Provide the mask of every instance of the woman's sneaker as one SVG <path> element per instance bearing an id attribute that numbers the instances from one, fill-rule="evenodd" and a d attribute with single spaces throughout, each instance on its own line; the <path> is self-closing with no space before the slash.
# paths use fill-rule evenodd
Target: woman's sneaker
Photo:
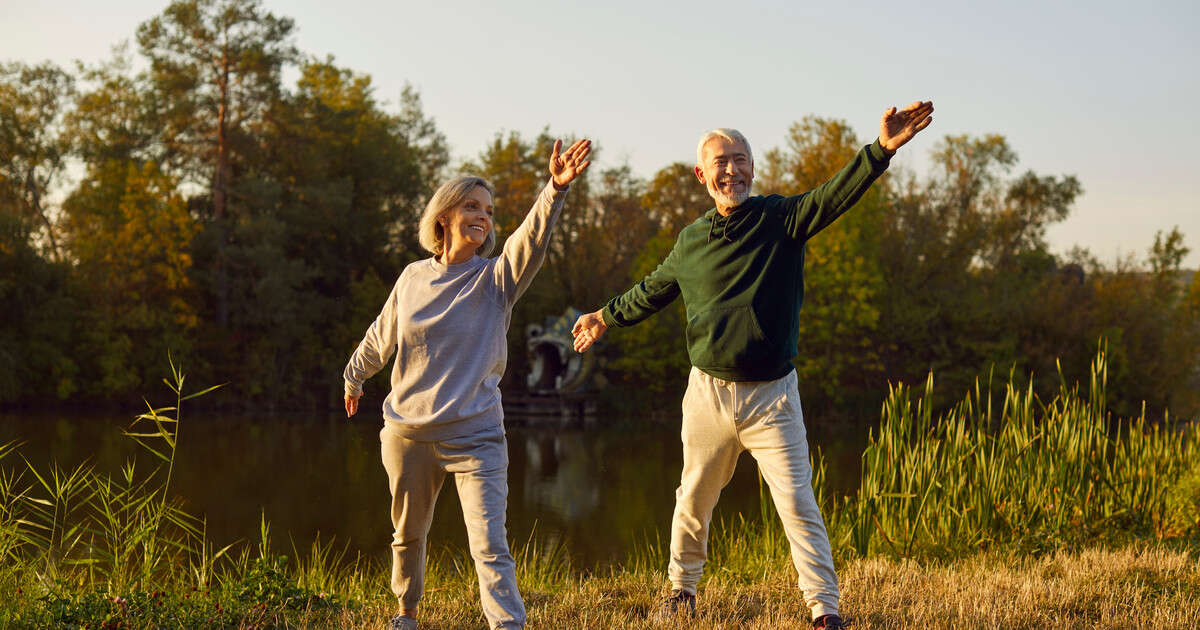
<path id="1" fill-rule="evenodd" d="M 679 589 L 674 589 L 669 597 L 664 601 L 660 611 L 660 617 L 665 618 L 670 618 L 680 615 L 695 616 L 696 602 L 695 595 Z"/>
<path id="2" fill-rule="evenodd" d="M 846 630 L 848 626 L 847 622 L 845 621 L 836 614 L 827 614 L 814 619 L 812 626 L 813 630 Z"/>
<path id="3" fill-rule="evenodd" d="M 390 618 L 389 630 L 418 630 L 417 620 L 415 618 L 403 615 L 397 614 Z"/>

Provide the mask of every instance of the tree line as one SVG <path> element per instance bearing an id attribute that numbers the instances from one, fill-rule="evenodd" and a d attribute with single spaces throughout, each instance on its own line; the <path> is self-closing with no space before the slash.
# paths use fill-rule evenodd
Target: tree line
<path id="1" fill-rule="evenodd" d="M 51 64 L 3 63 L 0 72 L 0 405 L 134 403 L 164 375 L 168 352 L 202 383 L 230 383 L 211 403 L 263 409 L 328 409 L 341 401 L 341 369 L 404 265 L 426 256 L 417 243 L 417 219 L 434 187 L 458 172 L 483 175 L 494 183 L 500 239 L 512 232 L 544 181 L 552 134 L 499 133 L 470 160 L 453 160 L 445 138 L 411 87 L 393 105 L 376 100 L 370 77 L 295 49 L 293 20 L 267 12 L 257 0 L 178 0 L 139 26 L 134 41 L 102 63 L 65 69 Z M 1046 227 L 1065 219 L 1083 187 L 1075 177 L 1020 171 L 1015 151 L 1001 135 L 960 136 L 937 140 L 928 175 L 892 168 L 847 215 L 809 243 L 806 297 L 796 364 L 807 409 L 874 417 L 890 381 L 916 382 L 933 369 L 947 401 L 959 399 L 981 373 L 999 372 L 994 383 L 1061 371 L 1070 383 L 1084 376 L 1100 339 L 1108 345 L 1110 406 L 1116 412 L 1200 413 L 1200 277 L 1180 268 L 1188 250 L 1178 229 L 1160 232 L 1147 255 L 1105 264 L 1084 249 L 1052 254 L 1045 240 Z M 590 310 L 650 272 L 671 248 L 676 232 L 712 206 L 688 163 L 673 163 L 644 179 L 626 165 L 590 172 L 573 186 L 541 274 L 513 313 L 505 391 L 521 391 L 527 367 L 522 330 L 570 306 Z M 598 350 L 611 403 L 622 412 L 674 409 L 686 380 L 685 315 L 679 302 L 654 319 L 608 336 Z M 779 147 L 759 152 L 757 192 L 791 194 L 806 191 L 835 173 L 865 142 L 844 121 L 810 116 L 794 123 Z M 368 397 L 386 392 L 386 372 L 368 385 Z M 294 85 L 283 83 L 284 69 L 299 71 Z"/>

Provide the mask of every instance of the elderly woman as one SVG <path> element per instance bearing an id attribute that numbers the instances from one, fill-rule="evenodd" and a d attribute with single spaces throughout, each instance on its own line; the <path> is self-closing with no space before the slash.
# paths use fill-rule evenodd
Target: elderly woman
<path id="1" fill-rule="evenodd" d="M 428 203 L 420 222 L 420 243 L 434 255 L 405 267 L 382 309 L 344 369 L 346 415 L 355 415 L 364 382 L 383 368 L 394 350 L 397 355 L 391 375 L 391 389 L 383 405 L 384 426 L 380 433 L 382 458 L 392 495 L 393 549 L 392 589 L 399 599 L 400 613 L 391 619 L 391 628 L 416 629 L 416 610 L 423 591 L 427 536 L 436 500 L 446 473 L 454 473 L 480 589 L 482 608 L 491 628 L 523 628 L 525 614 L 506 537 L 507 478 L 508 458 L 499 383 L 506 366 L 506 336 L 514 303 L 525 292 L 544 259 L 553 226 L 562 207 L 569 184 L 589 166 L 590 141 L 580 139 L 563 152 L 561 140 L 555 142 L 549 165 L 551 177 L 520 226 L 510 235 L 497 258 L 484 258 L 494 246 L 492 186 L 480 177 L 460 177 L 443 184 Z"/>

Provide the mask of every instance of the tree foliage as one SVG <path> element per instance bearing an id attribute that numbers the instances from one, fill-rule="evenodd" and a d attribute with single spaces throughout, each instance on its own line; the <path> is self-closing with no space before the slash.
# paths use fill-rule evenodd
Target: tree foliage
<path id="1" fill-rule="evenodd" d="M 0 65 L 0 207 L 31 230 L 36 230 L 48 257 L 56 260 L 61 257 L 48 196 L 66 166 L 66 159 L 69 152 L 69 140 L 63 132 L 63 119 L 73 98 L 74 80 L 70 74 L 50 63 L 34 66 L 18 63 Z"/>
<path id="2" fill-rule="evenodd" d="M 378 99 L 370 77 L 295 49 L 293 21 L 265 10 L 259 0 L 176 0 L 136 29 L 136 46 L 117 48 L 110 61 L 69 71 L 47 64 L 0 65 L 0 306 L 7 314 L 0 336 L 0 403 L 132 401 L 160 371 L 167 348 L 203 380 L 231 383 L 226 404 L 287 408 L 336 406 L 341 396 L 340 370 L 405 265 L 427 256 L 416 241 L 418 220 L 432 191 L 453 171 L 482 175 L 493 182 L 500 244 L 516 228 L 549 178 L 546 166 L 554 135 L 500 132 L 466 163 L 452 165 L 446 140 L 410 86 L 392 104 Z M 1168 409 L 1187 415 L 1200 412 L 1200 275 L 1181 268 L 1189 249 L 1178 229 L 1161 232 L 1145 256 L 1103 265 L 1084 249 L 1056 255 L 1046 243 L 1047 228 L 1065 219 L 1083 189 L 1076 177 L 1021 171 L 1015 149 L 999 134 L 946 136 L 934 143 L 931 171 L 921 176 L 892 167 L 848 213 L 807 243 L 806 295 L 795 362 L 809 416 L 874 416 L 889 381 L 917 382 L 934 370 L 947 404 L 975 385 L 975 375 L 990 368 L 1022 378 L 1061 371 L 1068 380 L 1084 377 L 1100 337 L 1108 346 L 1110 407 L 1121 414 Z M 592 311 L 653 271 L 673 246 L 678 232 L 713 206 L 689 163 L 672 163 L 643 179 L 627 165 L 598 164 L 573 184 L 540 274 L 513 312 L 505 391 L 519 393 L 526 382 L 525 328 L 572 307 Z M 613 406 L 629 412 L 675 409 L 688 372 L 683 304 L 678 302 L 634 328 L 613 330 L 596 349 Z M 758 147 L 756 193 L 800 194 L 824 182 L 866 144 L 845 121 L 810 116 L 795 122 L 777 147 Z M 385 373 L 371 392 L 386 392 Z"/>

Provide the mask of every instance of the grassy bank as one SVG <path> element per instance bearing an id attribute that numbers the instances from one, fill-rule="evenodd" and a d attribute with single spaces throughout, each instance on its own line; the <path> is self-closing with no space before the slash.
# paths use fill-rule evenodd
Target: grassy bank
<path id="1" fill-rule="evenodd" d="M 927 564 L 881 557 L 849 561 L 839 566 L 843 611 L 858 629 L 924 627 L 955 628 L 1112 628 L 1143 627 L 1178 629 L 1200 628 L 1200 561 L 1195 553 L 1156 547 L 1134 546 L 1116 550 L 1061 551 L 1034 557 L 999 551 L 984 552 L 953 561 Z M 302 569 L 276 576 L 258 565 L 239 577 L 232 572 L 209 587 L 192 590 L 185 579 L 178 590 L 128 592 L 120 596 L 63 582 L 51 597 L 28 585 L 3 604 L 6 627 L 98 627 L 247 628 L 292 627 L 380 629 L 394 611 L 394 600 L 383 588 L 388 575 L 378 567 L 356 566 L 327 578 L 321 590 L 313 592 L 300 585 L 312 578 Z M 589 577 L 563 574 L 551 580 L 520 573 L 531 628 L 705 629 L 710 628 L 807 628 L 808 614 L 796 592 L 792 569 L 783 565 L 764 574 L 750 574 L 715 566 L 699 590 L 700 615 L 694 620 L 658 621 L 653 614 L 665 592 L 662 567 L 629 568 Z M 473 573 L 461 571 L 453 563 L 431 566 L 429 590 L 422 605 L 421 626 L 433 630 L 484 628 Z"/>
<path id="2" fill-rule="evenodd" d="M 840 566 L 843 613 L 854 618 L 857 629 L 926 627 L 945 628 L 1126 628 L 1130 626 L 1185 629 L 1200 627 L 1200 562 L 1193 553 L 1131 547 L 1113 551 L 1058 552 L 1037 557 L 1015 555 L 1005 552 L 985 552 L 952 562 L 923 565 L 914 561 L 879 558 L 852 560 Z M 661 566 L 649 571 L 627 570 L 547 586 L 525 585 L 531 628 L 688 628 L 807 628 L 808 614 L 796 592 L 793 571 L 785 565 L 761 575 L 715 566 L 700 590 L 701 615 L 694 621 L 660 622 L 651 615 L 665 593 Z M 466 579 L 456 587 L 431 594 L 422 620 L 430 628 L 484 627 L 472 602 L 464 599 L 472 586 Z M 346 627 L 375 628 L 382 617 L 365 612 L 346 616 Z"/>
<path id="3" fill-rule="evenodd" d="M 844 610 L 861 629 L 917 626 L 1039 628 L 1051 623 L 1063 627 L 1200 627 L 1200 425 L 1146 419 L 1112 420 L 1105 407 L 1105 363 L 1101 353 L 1085 390 L 1066 387 L 1049 403 L 1035 399 L 1032 384 L 1008 382 L 1002 401 L 982 385 L 946 414 L 934 415 L 927 405 L 932 377 L 922 397 L 901 386 L 893 388 L 863 456 L 862 485 L 847 497 L 827 493 L 819 453 L 814 484 L 826 515 L 842 581 Z M 217 550 L 207 541 L 203 520 L 182 510 L 170 499 L 175 450 L 187 433 L 179 411 L 188 397 L 181 372 L 173 373 L 174 405 L 142 413 L 127 433 L 162 461 L 155 471 L 127 467 L 114 477 L 83 466 L 69 470 L 10 464 L 21 455 L 15 444 L 0 447 L 0 532 L 0 625 L 7 627 L 182 627 L 186 628 L 381 627 L 395 607 L 382 561 L 348 556 L 321 544 L 286 557 L 271 554 L 270 526 L 264 522 L 251 542 Z M 796 590 L 786 542 L 767 499 L 760 513 L 720 523 L 714 529 L 710 560 L 699 596 L 704 613 L 694 622 L 657 622 L 651 617 L 665 591 L 666 554 L 661 544 L 644 544 L 623 565 L 598 574 L 575 569 L 562 548 L 546 548 L 534 539 L 514 548 L 532 628 L 750 628 L 805 627 L 808 617 Z M 433 553 L 422 611 L 424 628 L 483 628 L 471 559 L 460 549 Z"/>

